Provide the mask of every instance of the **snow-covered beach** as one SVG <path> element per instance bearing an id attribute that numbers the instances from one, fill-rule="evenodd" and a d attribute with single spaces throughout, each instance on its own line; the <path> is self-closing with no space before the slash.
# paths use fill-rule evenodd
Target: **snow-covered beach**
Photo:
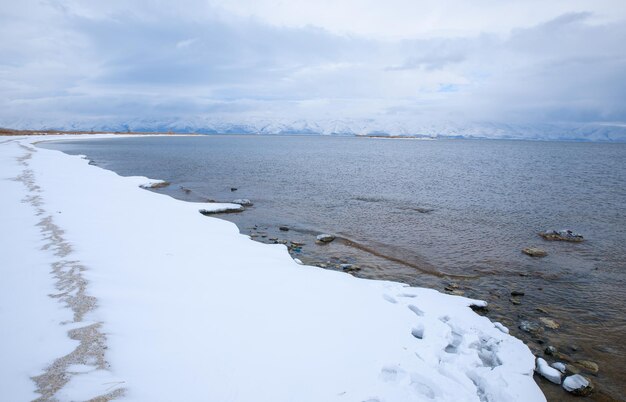
<path id="1" fill-rule="evenodd" d="M 506 328 L 474 313 L 469 307 L 483 302 L 395 283 L 357 279 L 347 274 L 297 264 L 289 255 L 285 246 L 261 244 L 241 234 L 234 224 L 198 213 L 200 209 L 240 208 L 236 205 L 187 203 L 141 189 L 152 180 L 144 177 L 123 177 L 89 164 L 85 159 L 35 147 L 34 142 L 56 137 L 5 137 L 0 140 L 0 219 L 2 226 L 0 329 L 0 394 L 8 400 L 30 400 L 41 396 L 63 400 L 86 400 L 100 396 L 140 401 L 422 401 L 545 401 L 532 377 L 536 359 L 522 342 L 505 333 Z"/>

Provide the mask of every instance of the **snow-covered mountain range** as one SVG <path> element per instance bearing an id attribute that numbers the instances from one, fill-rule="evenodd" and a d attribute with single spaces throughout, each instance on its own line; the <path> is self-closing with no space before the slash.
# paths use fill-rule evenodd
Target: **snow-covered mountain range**
<path id="1" fill-rule="evenodd" d="M 487 122 L 475 122 L 465 123 L 449 122 L 427 123 L 419 122 L 369 119 L 332 119 L 311 121 L 306 119 L 282 120 L 254 119 L 235 121 L 205 117 L 157 119 L 141 118 L 120 120 L 108 118 L 48 121 L 31 119 L 0 120 L 0 127 L 24 130 L 41 130 L 127 132 L 161 132 L 219 134 L 258 134 L 277 135 L 281 134 L 387 136 L 470 138 L 548 140 L 598 141 L 605 142 L 626 142 L 626 125 L 618 123 L 547 123 L 524 124 Z"/>

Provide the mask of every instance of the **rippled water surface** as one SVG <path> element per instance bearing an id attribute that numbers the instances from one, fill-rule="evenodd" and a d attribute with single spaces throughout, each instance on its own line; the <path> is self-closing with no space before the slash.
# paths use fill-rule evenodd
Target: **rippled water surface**
<path id="1" fill-rule="evenodd" d="M 624 400 L 623 374 L 626 370 L 626 196 L 626 145 L 552 142 L 439 140 L 433 141 L 333 137 L 203 136 L 199 137 L 152 137 L 60 142 L 44 145 L 73 154 L 84 154 L 97 165 L 124 175 L 142 175 L 169 181 L 173 184 L 157 191 L 188 201 L 249 199 L 255 204 L 242 213 L 221 215 L 261 242 L 296 241 L 305 245 L 291 248 L 291 253 L 305 262 L 335 269 L 346 262 L 360 269 L 353 274 L 363 277 L 394 280 L 451 291 L 490 301 L 489 317 L 502 322 L 539 354 L 547 344 L 554 345 L 574 361 L 582 359 L 596 361 L 601 369 L 596 375 L 586 373 L 598 387 L 594 400 Z M 570 228 L 586 236 L 583 243 L 546 242 L 536 234 L 541 230 Z M 538 322 L 541 317 L 551 318 L 561 326 L 557 330 L 541 326 L 539 333 L 529 334 L 517 329 L 521 321 Z M 550 400 L 569 400 L 569 396 L 556 387 L 537 379 Z M 522 247 L 538 246 L 548 251 L 548 256 L 537 260 L 521 253 Z M 315 244 L 315 235 L 324 232 L 336 234 L 339 239 L 327 245 Z M 526 295 L 512 299 L 511 290 L 522 290 Z M 287 226 L 290 231 L 281 231 L 278 226 Z"/>

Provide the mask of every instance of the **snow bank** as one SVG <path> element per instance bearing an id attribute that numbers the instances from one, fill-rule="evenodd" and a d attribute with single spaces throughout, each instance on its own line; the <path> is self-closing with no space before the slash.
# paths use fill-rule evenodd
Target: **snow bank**
<path id="1" fill-rule="evenodd" d="M 116 387 L 125 389 L 122 399 L 137 401 L 385 401 L 546 401 L 532 377 L 536 361 L 526 346 L 487 319 L 474 313 L 468 306 L 482 302 L 390 282 L 357 279 L 347 274 L 299 264 L 290 257 L 285 246 L 261 244 L 241 235 L 235 224 L 198 214 L 199 206 L 138 188 L 149 178 L 127 178 L 88 164 L 86 160 L 29 145 L 39 138 L 1 143 L 2 167 L 18 165 L 14 158 L 31 154 L 24 169 L 32 170 L 45 214 L 50 214 L 73 251 L 63 258 L 81 262 L 90 294 L 96 298 L 98 307 L 88 314 L 106 336 L 106 368 L 76 364 L 68 366 L 70 380 L 55 396 L 61 400 L 92 397 Z M 29 319 L 2 312 L 3 324 L 22 325 L 41 338 L 50 328 L 40 322 L 58 322 L 55 302 L 43 296 L 47 291 L 11 277 L 13 271 L 27 268 L 18 259 L 11 265 L 1 264 L 3 276 L 11 278 L 14 298 L 23 292 L 34 306 L 49 306 Z M 8 373 L 22 384 L 53 356 L 21 349 L 10 355 Z M 32 230 L 34 217 L 26 213 L 12 220 L 2 214 L 3 224 L 12 230 Z M 11 195 L 4 209 L 23 210 L 15 183 L 4 180 L 0 192 Z M 30 234 L 23 237 L 3 236 L 2 248 L 32 247 Z M 19 396 L 23 389 L 12 381 L 2 385 L 2 392 Z M 56 337 L 50 351 L 63 354 L 68 340 Z M 50 287 L 46 269 L 34 271 L 38 280 Z M 22 367 L 24 357 L 40 363 Z M 46 253 L 31 250 L 27 260 Z M 13 338 L 3 332 L 1 345 Z M 36 341 L 25 337 L 24 347 Z"/>

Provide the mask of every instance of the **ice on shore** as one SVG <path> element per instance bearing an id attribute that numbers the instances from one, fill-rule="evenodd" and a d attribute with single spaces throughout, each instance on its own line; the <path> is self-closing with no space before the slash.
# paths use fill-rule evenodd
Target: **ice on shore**
<path id="1" fill-rule="evenodd" d="M 551 364 L 551 368 L 552 367 L 556 369 L 562 373 L 565 373 L 566 371 L 566 366 L 564 363 L 560 362 L 555 362 Z"/>
<path id="2" fill-rule="evenodd" d="M 556 384 L 561 384 L 561 378 L 562 376 L 560 371 L 552 367 L 542 358 L 537 358 L 536 363 L 536 371 L 545 378 L 552 382 Z"/>
<path id="3" fill-rule="evenodd" d="M 0 143 L 0 161 L 2 204 L 2 255 L 11 255 L 9 262 L 1 264 L 4 294 L 0 305 L 3 363 L 0 388 L 9 401 L 33 398 L 35 387 L 30 379 L 57 358 L 69 353 L 76 343 L 63 334 L 68 329 L 58 324 L 68 316 L 61 303 L 47 296 L 55 291 L 50 275 L 46 250 L 40 250 L 41 235 L 35 226 L 41 217 L 51 217 L 72 247 L 60 258 L 80 262 L 90 295 L 97 299 L 97 307 L 86 319 L 99 322 L 106 339 L 106 367 L 90 370 L 91 364 L 74 364 L 67 368 L 70 381 L 54 395 L 60 400 L 91 398 L 113 389 L 124 389 L 123 400 L 140 401 L 182 400 L 187 401 L 411 401 L 546 401 L 532 377 L 536 359 L 521 341 L 507 334 L 494 323 L 470 310 L 469 305 L 485 306 L 484 302 L 390 282 L 359 279 L 347 274 L 299 264 L 291 258 L 285 245 L 260 244 L 241 234 L 234 224 L 212 217 L 202 217 L 197 210 L 216 205 L 188 203 L 138 188 L 147 178 L 125 177 L 89 164 L 86 160 L 30 145 L 37 137 Z M 29 171 L 35 186 L 29 189 L 9 179 Z M 42 216 L 20 200 L 35 195 Z M 24 305 L 28 315 L 14 313 Z"/>

